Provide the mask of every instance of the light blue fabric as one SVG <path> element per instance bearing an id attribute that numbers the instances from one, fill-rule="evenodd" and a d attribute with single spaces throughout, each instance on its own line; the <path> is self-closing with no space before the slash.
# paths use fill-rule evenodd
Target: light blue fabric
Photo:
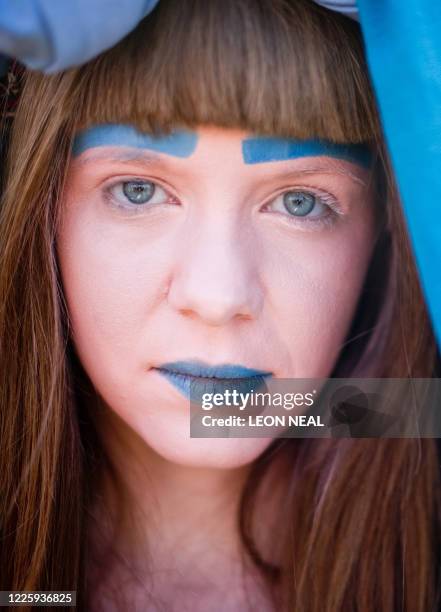
<path id="1" fill-rule="evenodd" d="M 423 287 L 439 345 L 441 345 L 441 4 L 440 0 L 358 0 L 360 19 L 367 51 L 367 58 L 379 105 L 386 138 L 399 188 Z"/>
<path id="2" fill-rule="evenodd" d="M 159 0 L 0 0 L 0 52 L 18 60 L 30 68 L 51 73 L 84 63 L 115 44 L 134 28 L 155 6 Z"/>
<path id="3" fill-rule="evenodd" d="M 439 345 L 441 347 L 441 216 L 440 212 L 441 194 L 441 0 L 358 0 L 359 19 L 363 33 L 368 63 L 380 111 L 386 139 L 398 185 L 422 285 Z M 351 4 L 357 4 L 348 0 L 317 0 L 318 3 L 341 12 Z"/>
<path id="4" fill-rule="evenodd" d="M 317 4 L 321 5 L 328 9 L 337 11 L 347 16 L 357 20 L 358 18 L 358 13 L 356 0 L 315 0 Z"/>

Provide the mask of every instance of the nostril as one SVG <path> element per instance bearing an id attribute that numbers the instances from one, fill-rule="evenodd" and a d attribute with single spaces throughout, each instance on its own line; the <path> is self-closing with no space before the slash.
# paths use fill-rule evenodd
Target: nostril
<path id="1" fill-rule="evenodd" d="M 168 286 L 167 298 L 169 305 L 183 316 L 198 318 L 210 325 L 223 325 L 231 321 L 247 321 L 255 318 L 260 310 L 263 302 L 263 294 L 258 275 L 248 257 L 243 257 L 241 252 L 230 241 L 217 239 L 209 240 L 206 235 L 203 240 L 182 251 L 182 256 L 173 268 Z"/>

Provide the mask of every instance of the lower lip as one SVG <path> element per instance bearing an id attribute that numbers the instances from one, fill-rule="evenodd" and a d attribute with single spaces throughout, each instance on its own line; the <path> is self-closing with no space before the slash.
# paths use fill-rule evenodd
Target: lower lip
<path id="1" fill-rule="evenodd" d="M 261 390 L 265 385 L 265 380 L 267 376 L 258 375 L 249 377 L 237 378 L 206 378 L 177 373 L 169 370 L 156 368 L 156 371 L 172 384 L 182 395 L 193 402 L 200 402 L 203 395 L 207 393 L 212 395 L 216 393 L 224 393 L 226 389 L 235 390 L 239 393 L 248 393 L 254 391 Z"/>

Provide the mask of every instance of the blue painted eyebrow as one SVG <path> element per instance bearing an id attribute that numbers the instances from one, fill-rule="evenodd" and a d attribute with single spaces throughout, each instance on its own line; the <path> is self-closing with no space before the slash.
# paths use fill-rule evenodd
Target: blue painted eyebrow
<path id="1" fill-rule="evenodd" d="M 154 135 L 141 132 L 131 125 L 113 124 L 104 124 L 91 127 L 80 132 L 75 136 L 72 148 L 72 154 L 75 158 L 88 149 L 97 147 L 108 146 L 122 146 L 155 151 L 183 158 L 188 157 L 195 151 L 197 145 L 198 137 L 196 133 L 191 131 L 181 130 L 174 131 L 169 134 L 160 135 Z"/>
<path id="2" fill-rule="evenodd" d="M 307 157 L 324 156 L 329 156 L 355 163 L 367 168 L 371 166 L 372 160 L 372 156 L 368 146 L 363 144 L 340 144 L 318 139 L 300 140 L 261 136 L 247 138 L 242 141 L 242 151 L 244 162 L 250 164 L 278 161 Z"/>

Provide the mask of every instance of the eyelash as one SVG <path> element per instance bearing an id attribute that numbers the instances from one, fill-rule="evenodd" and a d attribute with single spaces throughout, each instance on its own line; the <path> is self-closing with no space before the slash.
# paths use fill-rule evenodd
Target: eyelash
<path id="1" fill-rule="evenodd" d="M 288 212 L 284 213 L 275 213 L 282 215 L 288 223 L 292 223 L 305 229 L 319 229 L 323 227 L 330 227 L 341 218 L 344 214 L 338 200 L 335 196 L 328 192 L 323 191 L 315 187 L 302 185 L 300 186 L 291 186 L 282 190 L 274 197 L 262 206 L 261 210 L 276 202 L 278 198 L 282 197 L 289 192 L 302 192 L 313 195 L 319 202 L 327 208 L 326 214 L 321 216 L 311 217 L 306 216 L 302 217 L 291 215 Z M 269 213 L 274 215 L 274 212 Z"/>
<path id="2" fill-rule="evenodd" d="M 119 180 L 105 187 L 103 191 L 105 200 L 113 207 L 119 210 L 123 210 L 131 215 L 135 215 L 144 214 L 146 208 L 151 208 L 159 204 L 176 205 L 180 204 L 179 199 L 170 193 L 170 188 L 163 185 L 157 180 L 153 180 L 136 177 L 132 177 Z M 118 188 L 122 189 L 125 183 L 133 183 L 131 182 L 151 183 L 154 185 L 155 189 L 154 195 L 159 187 L 168 197 L 167 201 L 158 203 L 146 202 L 144 206 L 139 204 L 131 203 L 128 199 L 123 203 L 117 199 L 114 192 Z"/>
<path id="3" fill-rule="evenodd" d="M 159 204 L 174 205 L 180 205 L 178 198 L 171 194 L 168 187 L 163 186 L 158 180 L 143 179 L 138 177 L 132 177 L 115 182 L 104 188 L 104 196 L 107 202 L 116 209 L 125 211 L 131 215 L 135 215 L 144 214 L 147 208 L 151 208 Z M 284 216 L 287 222 L 300 226 L 306 229 L 311 229 L 331 226 L 341 217 L 344 215 L 336 197 L 329 193 L 306 185 L 299 186 L 291 186 L 279 191 L 279 193 L 261 206 L 260 210 L 268 209 L 268 207 L 286 194 L 295 191 L 304 192 L 313 195 L 323 205 L 329 210 L 325 215 L 309 218 L 307 216 L 301 217 L 289 214 L 289 212 L 283 213 L 274 213 Z M 117 188 L 122 189 L 123 185 L 132 182 L 149 182 L 153 184 L 156 191 L 158 188 L 170 197 L 167 201 L 156 203 L 146 202 L 145 205 L 132 203 L 128 199 L 124 204 L 117 200 L 114 193 Z"/>

